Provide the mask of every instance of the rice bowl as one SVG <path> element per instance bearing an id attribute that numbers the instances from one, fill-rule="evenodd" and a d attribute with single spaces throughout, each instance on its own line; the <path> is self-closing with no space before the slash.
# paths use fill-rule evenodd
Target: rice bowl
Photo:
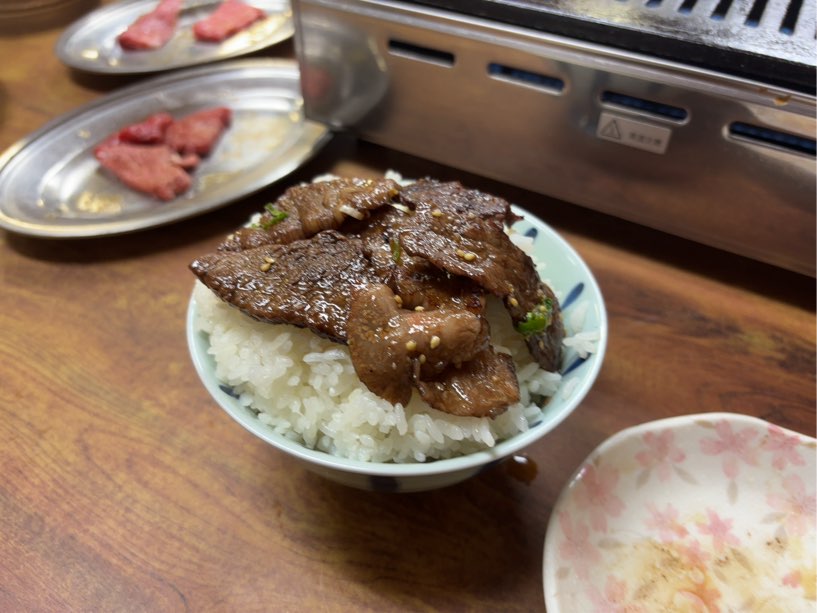
<path id="1" fill-rule="evenodd" d="M 306 461 L 310 468 L 333 479 L 359 487 L 408 491 L 448 485 L 476 473 L 481 467 L 509 455 L 544 435 L 562 421 L 586 395 L 600 368 L 606 346 L 606 314 L 599 288 L 580 256 L 549 227 L 529 213 L 513 207 L 524 219 L 513 226 L 512 239 L 538 262 L 545 262 L 539 272 L 560 296 L 567 333 L 561 372 L 546 373 L 533 361 L 500 304 L 488 304 L 493 345 L 515 357 L 522 399 L 497 418 L 452 416 L 430 408 L 415 395 L 406 406 L 393 405 L 369 392 L 357 379 L 346 348 L 296 327 L 258 322 L 223 302 L 197 281 L 190 303 L 187 326 L 191 354 L 198 372 L 213 397 L 237 421 L 264 440 Z"/>

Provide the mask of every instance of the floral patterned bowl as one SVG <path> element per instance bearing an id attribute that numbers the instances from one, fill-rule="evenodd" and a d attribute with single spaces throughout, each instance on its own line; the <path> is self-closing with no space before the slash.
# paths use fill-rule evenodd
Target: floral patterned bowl
<path id="1" fill-rule="evenodd" d="M 721 412 L 660 420 L 625 430 L 605 441 L 581 465 L 555 505 L 547 531 L 544 556 L 545 599 L 549 613 L 693 611 L 698 612 L 752 611 L 813 612 L 817 603 L 817 580 L 815 564 L 815 480 L 815 452 L 817 441 L 752 417 Z"/>

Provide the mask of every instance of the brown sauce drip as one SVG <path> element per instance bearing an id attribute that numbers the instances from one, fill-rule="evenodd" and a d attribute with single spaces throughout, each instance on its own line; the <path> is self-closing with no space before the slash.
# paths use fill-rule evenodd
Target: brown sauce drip
<path id="1" fill-rule="evenodd" d="M 538 474 L 538 467 L 534 460 L 525 455 L 515 454 L 505 462 L 506 472 L 515 479 L 527 485 L 531 484 Z"/>

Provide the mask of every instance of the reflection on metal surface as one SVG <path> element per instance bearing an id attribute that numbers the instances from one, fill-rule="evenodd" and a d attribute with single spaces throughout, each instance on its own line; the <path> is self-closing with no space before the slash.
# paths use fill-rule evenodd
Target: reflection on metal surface
<path id="1" fill-rule="evenodd" d="M 123 205 L 123 198 L 121 194 L 99 194 L 86 191 L 80 194 L 76 200 L 75 210 L 85 213 L 89 213 L 95 215 L 113 215 L 121 212 Z"/>
<path id="2" fill-rule="evenodd" d="M 257 49 L 268 41 L 276 39 L 282 31 L 291 31 L 291 21 L 292 17 L 291 10 L 285 9 L 276 14 L 270 15 L 264 19 L 254 23 L 247 29 L 229 38 L 222 43 L 220 52 L 226 55 L 233 56 L 243 53 L 247 49 Z"/>
<path id="3" fill-rule="evenodd" d="M 294 0 L 297 50 L 305 80 L 303 92 L 308 116 L 329 126 L 352 129 L 363 138 L 391 148 L 522 187 L 813 276 L 815 269 L 815 157 L 802 152 L 729 137 L 729 125 L 740 122 L 811 139 L 816 131 L 814 95 L 643 54 L 426 7 L 416 3 L 367 0 Z M 597 137 L 603 110 L 642 127 L 634 132 L 635 141 L 648 147 L 628 147 Z M 389 40 L 450 54 L 455 60 L 446 66 L 389 52 Z M 361 97 L 371 103 L 371 78 L 386 87 L 369 113 L 348 113 L 351 100 Z M 516 78 L 497 78 L 490 66 L 507 67 Z M 545 80 L 562 84 L 558 90 L 539 87 Z M 659 144 L 653 136 L 656 131 L 663 135 Z M 368 48 L 368 60 L 358 58 Z"/>
<path id="4" fill-rule="evenodd" d="M 296 38 L 301 72 L 302 88 L 308 115 L 333 127 L 340 127 L 356 124 L 369 114 L 380 102 L 387 89 L 388 81 L 385 69 L 386 63 L 379 50 L 377 41 L 368 37 L 366 33 L 340 22 L 322 18 L 318 15 L 303 15 L 300 30 Z"/>
<path id="5" fill-rule="evenodd" d="M 116 234 L 164 224 L 208 211 L 265 187 L 296 169 L 326 141 L 328 129 L 304 117 L 297 67 L 293 61 L 245 60 L 177 72 L 122 89 L 56 120 L 0 155 L 0 226 L 16 232 L 58 238 Z M 126 187 L 100 168 L 93 155 L 93 146 L 126 124 L 136 122 L 162 110 L 178 117 L 215 104 L 229 106 L 233 115 L 232 123 L 208 158 L 194 171 L 192 189 L 170 202 L 161 202 Z"/>

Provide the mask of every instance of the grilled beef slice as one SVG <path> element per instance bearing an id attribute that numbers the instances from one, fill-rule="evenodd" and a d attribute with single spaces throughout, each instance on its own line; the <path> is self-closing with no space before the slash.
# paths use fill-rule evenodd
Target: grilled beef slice
<path id="1" fill-rule="evenodd" d="M 489 343 L 489 330 L 487 320 L 482 316 L 453 303 L 431 311 L 408 310 L 400 308 L 395 300 L 395 295 L 387 285 L 373 284 L 358 291 L 352 300 L 348 323 L 348 342 L 352 361 L 359 378 L 371 391 L 393 403 L 407 404 L 411 396 L 413 382 L 438 375 L 453 365 L 458 367 L 486 349 Z"/>
<path id="2" fill-rule="evenodd" d="M 319 335 L 340 343 L 346 343 L 350 299 L 359 288 L 379 281 L 362 252 L 361 239 L 342 235 L 330 229 L 309 239 L 283 244 L 266 245 L 238 252 L 216 252 L 199 258 L 191 264 L 191 268 L 201 281 L 221 298 L 256 319 L 272 323 L 285 323 L 308 328 Z"/>
<path id="3" fill-rule="evenodd" d="M 262 227 L 235 232 L 216 252 L 193 261 L 190 268 L 214 293 L 258 320 L 302 326 L 336 342 L 347 343 L 357 375 L 372 392 L 394 403 L 408 403 L 414 386 L 430 406 L 455 415 L 496 416 L 520 398 L 513 360 L 491 348 L 488 323 L 484 316 L 485 290 L 501 297 L 518 328 L 526 333 L 529 349 L 545 369 L 557 369 L 564 331 L 555 295 L 539 279 L 532 262 L 505 234 L 504 225 L 517 219 L 506 201 L 451 183 L 421 181 L 400 191 L 401 208 L 388 206 L 400 189 L 394 182 L 344 179 L 290 188 L 262 218 Z M 350 208 L 355 221 L 346 221 Z"/>
<path id="4" fill-rule="evenodd" d="M 506 201 L 462 186 L 457 182 L 420 181 L 402 189 L 400 199 L 415 212 L 403 222 L 399 237 L 401 248 L 412 255 L 423 257 L 436 266 L 452 274 L 465 276 L 502 299 L 515 324 L 526 332 L 526 341 L 530 351 L 544 369 L 552 371 L 559 368 L 561 356 L 561 342 L 565 334 L 558 302 L 551 289 L 542 283 L 530 257 L 514 245 L 504 230 L 504 225 L 517 219 Z M 534 325 L 538 320 L 543 320 L 541 326 Z"/>
<path id="5" fill-rule="evenodd" d="M 425 259 L 403 251 L 399 242 L 399 236 L 405 224 L 411 223 L 413 212 L 406 212 L 390 207 L 382 207 L 373 214 L 365 227 L 360 231 L 364 252 L 378 274 L 396 295 L 398 303 L 404 308 L 430 310 L 454 304 L 481 314 L 485 307 L 484 290 L 465 277 L 455 277 Z"/>
<path id="6" fill-rule="evenodd" d="M 460 365 L 451 365 L 437 376 L 429 379 L 415 378 L 414 382 L 421 396 L 430 406 L 453 415 L 482 417 L 487 416 L 494 417 L 504 412 L 508 406 L 519 401 L 520 395 L 513 358 L 505 354 L 495 352 L 492 347 L 488 347 Z"/>
<path id="7" fill-rule="evenodd" d="M 238 229 L 218 249 L 226 251 L 238 251 L 268 244 L 289 242 L 310 237 L 323 230 L 339 228 L 349 217 L 359 220 L 365 219 L 371 211 L 391 202 L 398 192 L 398 184 L 390 179 L 375 180 L 351 178 L 343 178 L 296 186 L 290 188 L 264 213 L 254 227 Z"/>

